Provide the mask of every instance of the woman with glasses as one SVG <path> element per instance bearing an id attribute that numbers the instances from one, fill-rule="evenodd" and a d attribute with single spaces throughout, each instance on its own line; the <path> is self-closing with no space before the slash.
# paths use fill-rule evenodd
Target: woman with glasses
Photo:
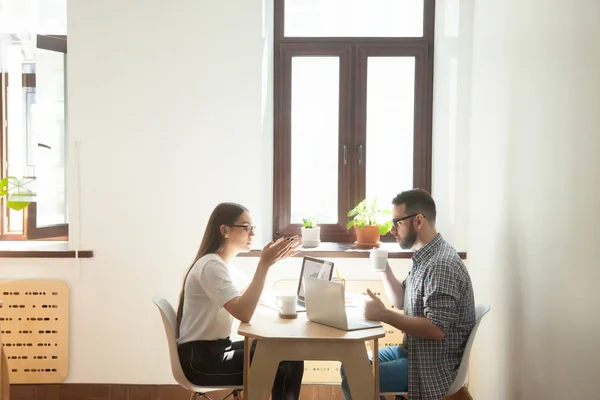
<path id="1" fill-rule="evenodd" d="M 194 261 L 185 276 L 177 313 L 176 332 L 180 360 L 184 372 L 189 381 L 200 386 L 243 385 L 243 375 L 244 341 L 231 342 L 230 337 L 234 318 L 247 323 L 252 317 L 259 301 L 269 269 L 275 263 L 298 253 L 301 242 L 297 235 L 288 239 L 282 238 L 266 245 L 263 249 L 253 278 L 245 288 L 237 287 L 232 277 L 235 272 L 232 261 L 239 253 L 248 252 L 251 248 L 255 228 L 247 208 L 235 203 L 221 203 L 212 211 L 199 249 Z M 287 400 L 298 399 L 304 368 L 303 361 L 285 361 L 280 363 L 273 386 L 272 400 L 283 399 Z"/>

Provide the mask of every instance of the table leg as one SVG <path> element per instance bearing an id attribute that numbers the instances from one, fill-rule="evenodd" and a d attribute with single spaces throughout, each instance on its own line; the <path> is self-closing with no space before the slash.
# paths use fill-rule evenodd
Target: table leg
<path id="1" fill-rule="evenodd" d="M 250 400 L 265 400 L 269 398 L 279 363 L 282 359 L 278 351 L 274 351 L 270 350 L 268 345 L 263 341 L 259 340 L 256 347 L 252 364 L 249 370 L 247 387 L 249 391 L 246 394 L 245 399 Z"/>
<path id="2" fill-rule="evenodd" d="M 340 354 L 340 360 L 343 364 L 352 396 L 354 399 L 378 399 L 378 387 L 375 386 L 374 381 L 373 370 L 367 354 L 366 348 L 364 343 L 348 343 L 345 347 L 344 355 Z"/>
<path id="3" fill-rule="evenodd" d="M 291 341 L 259 340 L 254 355 L 245 384 L 245 393 L 244 400 L 268 400 L 279 362 L 283 360 L 337 360 L 342 362 L 347 375 L 351 392 L 354 399 L 377 399 L 378 389 L 375 385 L 373 371 L 364 342 L 348 342 L 316 341 L 304 342 L 300 340 L 296 342 Z"/>
<path id="4" fill-rule="evenodd" d="M 373 356 L 372 364 L 374 380 L 374 385 L 375 395 L 374 399 L 377 400 L 379 399 L 379 373 L 378 350 L 378 340 L 376 337 L 373 341 L 372 352 L 372 358 Z"/>
<path id="5" fill-rule="evenodd" d="M 248 388 L 248 378 L 250 366 L 250 358 L 252 341 L 252 337 L 244 336 L 244 354 L 243 377 L 243 388 L 244 398 L 247 398 Z"/>

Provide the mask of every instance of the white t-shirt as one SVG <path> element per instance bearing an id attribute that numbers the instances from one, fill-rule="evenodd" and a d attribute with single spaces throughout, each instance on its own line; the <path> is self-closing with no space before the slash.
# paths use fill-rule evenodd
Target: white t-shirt
<path id="1" fill-rule="evenodd" d="M 240 297 L 240 292 L 231 275 L 241 275 L 231 264 L 228 265 L 218 254 L 208 254 L 199 259 L 192 268 L 185 282 L 185 287 L 183 313 L 180 329 L 180 336 L 177 340 L 178 344 L 199 340 L 209 340 L 224 339 L 230 336 L 234 317 L 222 306 L 236 297 Z"/>

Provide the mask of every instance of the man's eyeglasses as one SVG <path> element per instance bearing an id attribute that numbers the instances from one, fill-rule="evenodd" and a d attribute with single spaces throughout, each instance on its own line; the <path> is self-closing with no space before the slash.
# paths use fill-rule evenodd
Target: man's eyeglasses
<path id="1" fill-rule="evenodd" d="M 235 225 L 229 225 L 232 227 L 236 227 L 245 228 L 243 229 L 247 232 L 245 233 L 254 233 L 256 228 L 256 226 L 250 225 L 239 225 L 233 224 Z"/>
<path id="2" fill-rule="evenodd" d="M 398 228 L 400 226 L 400 222 L 405 220 L 416 216 L 420 214 L 418 213 L 414 214 L 413 214 L 406 216 L 392 219 L 392 224 L 396 227 Z M 426 217 L 424 216 L 423 216 L 424 218 Z"/>

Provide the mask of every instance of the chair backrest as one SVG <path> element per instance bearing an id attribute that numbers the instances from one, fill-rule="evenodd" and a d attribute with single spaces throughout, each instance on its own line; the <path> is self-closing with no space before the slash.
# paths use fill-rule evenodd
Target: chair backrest
<path id="1" fill-rule="evenodd" d="M 480 304 L 475 307 L 476 318 L 476 322 L 468 338 L 461 361 L 457 375 L 454 381 L 447 392 L 447 396 L 456 393 L 461 388 L 465 381 L 467 375 L 471 350 L 479 325 L 484 315 L 490 311 L 491 307 L 486 304 Z"/>
<path id="2" fill-rule="evenodd" d="M 173 376 L 180 385 L 188 388 L 192 385 L 185 376 L 180 362 L 175 334 L 176 314 L 171 304 L 166 299 L 159 297 L 154 297 L 153 301 L 159 309 L 163 324 L 165 329 L 168 345 L 171 367 Z"/>

